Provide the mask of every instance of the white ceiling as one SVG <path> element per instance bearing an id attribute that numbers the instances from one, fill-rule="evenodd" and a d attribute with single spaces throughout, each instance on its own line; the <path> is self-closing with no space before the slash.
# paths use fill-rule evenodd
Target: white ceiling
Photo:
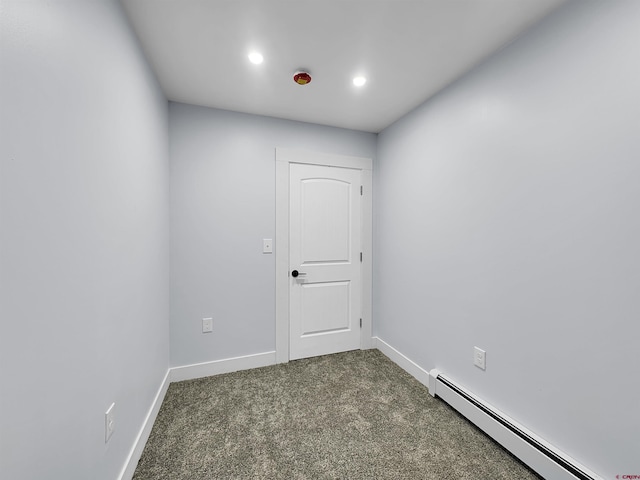
<path id="1" fill-rule="evenodd" d="M 379 132 L 502 47 L 561 4 L 565 0 L 121 0 L 168 99 L 173 101 L 373 132 Z M 314 79 L 309 85 L 299 86 L 292 81 L 293 72 L 301 68 L 309 71 Z M 247 54 L 258 49 L 264 56 L 264 64 L 257 66 L 248 61 Z M 351 79 L 360 73 L 369 79 L 364 87 L 356 88 Z"/>

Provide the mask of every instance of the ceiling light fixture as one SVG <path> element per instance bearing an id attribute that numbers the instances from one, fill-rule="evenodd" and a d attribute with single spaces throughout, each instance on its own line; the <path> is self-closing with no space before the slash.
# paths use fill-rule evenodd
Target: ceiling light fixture
<path id="1" fill-rule="evenodd" d="M 353 84 L 358 87 L 359 87 L 363 86 L 366 82 L 367 80 L 366 78 L 362 76 L 358 76 L 353 79 Z"/>
<path id="2" fill-rule="evenodd" d="M 263 61 L 263 55 L 257 52 L 253 52 L 248 55 L 250 62 L 257 65 L 262 63 Z"/>

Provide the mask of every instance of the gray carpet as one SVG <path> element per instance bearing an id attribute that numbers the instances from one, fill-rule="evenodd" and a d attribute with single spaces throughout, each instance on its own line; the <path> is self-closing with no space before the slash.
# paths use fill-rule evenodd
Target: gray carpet
<path id="1" fill-rule="evenodd" d="M 377 350 L 350 352 L 296 361 L 274 366 L 171 384 L 135 473 L 134 480 L 161 479 L 435 479 L 439 480 L 484 479 L 539 479 L 536 475 L 443 402 L 430 396 L 427 389 Z"/>

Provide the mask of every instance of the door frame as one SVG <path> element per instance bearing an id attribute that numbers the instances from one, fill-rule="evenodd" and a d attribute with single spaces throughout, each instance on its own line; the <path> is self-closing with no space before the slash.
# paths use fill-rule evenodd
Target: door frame
<path id="1" fill-rule="evenodd" d="M 368 158 L 323 153 L 298 149 L 277 148 L 275 150 L 276 164 L 276 227 L 275 231 L 276 295 L 275 307 L 276 319 L 276 363 L 285 363 L 289 361 L 290 292 L 289 271 L 289 208 L 290 164 L 294 163 L 349 168 L 360 170 L 363 190 L 362 201 L 362 248 L 363 258 L 361 266 L 362 280 L 362 327 L 360 331 L 360 349 L 373 349 L 372 338 L 372 172 L 372 159 Z"/>

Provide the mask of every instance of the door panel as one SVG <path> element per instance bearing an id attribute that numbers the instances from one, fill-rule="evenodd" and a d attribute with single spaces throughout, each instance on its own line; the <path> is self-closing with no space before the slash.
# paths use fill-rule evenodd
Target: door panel
<path id="1" fill-rule="evenodd" d="M 297 278 L 290 276 L 290 359 L 302 358 L 360 348 L 361 276 L 360 254 L 361 242 L 361 218 L 360 171 L 354 169 L 291 163 L 290 171 L 290 271 L 297 270 L 301 273 Z"/>
<path id="2" fill-rule="evenodd" d="M 300 333 L 303 337 L 307 336 L 347 330 L 350 328 L 350 281 L 340 282 L 302 284 L 302 328 Z"/>
<path id="3" fill-rule="evenodd" d="M 300 219 L 302 223 L 301 252 L 301 266 L 316 263 L 350 262 L 350 231 L 349 226 L 350 220 L 351 184 L 333 179 L 319 178 L 301 180 L 301 204 Z"/>

